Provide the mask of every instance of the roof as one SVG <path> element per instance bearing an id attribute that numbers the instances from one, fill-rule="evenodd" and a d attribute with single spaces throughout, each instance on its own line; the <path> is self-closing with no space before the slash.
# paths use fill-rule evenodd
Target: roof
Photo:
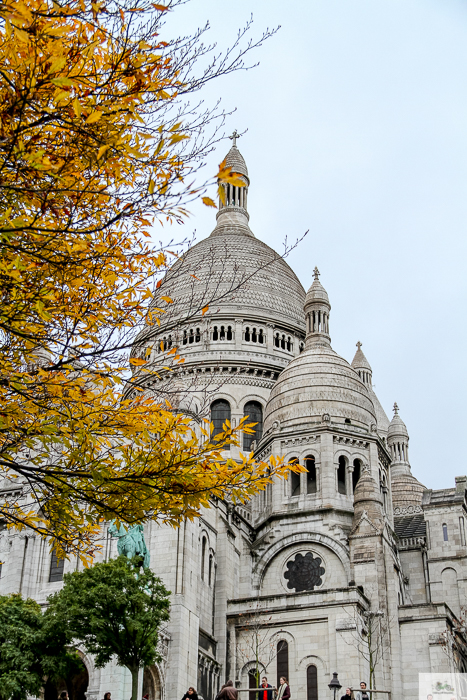
<path id="1" fill-rule="evenodd" d="M 399 538 L 401 539 L 417 537 L 426 537 L 426 524 L 423 513 L 420 514 L 418 514 L 403 516 L 396 516 L 394 519 L 394 529 Z"/>
<path id="2" fill-rule="evenodd" d="M 244 159 L 242 155 L 236 145 L 233 145 L 227 155 L 225 161 L 226 167 L 231 167 L 233 172 L 246 176 L 248 179 L 248 172 L 246 164 Z"/>
<path id="3" fill-rule="evenodd" d="M 362 350 L 361 349 L 361 345 L 360 340 L 357 344 L 357 350 L 353 359 L 351 365 L 354 369 L 365 369 L 371 372 L 372 369 Z"/>

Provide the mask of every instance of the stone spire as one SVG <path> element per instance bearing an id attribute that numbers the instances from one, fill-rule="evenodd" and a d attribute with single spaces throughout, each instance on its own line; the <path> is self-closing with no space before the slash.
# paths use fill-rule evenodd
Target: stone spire
<path id="1" fill-rule="evenodd" d="M 246 184 L 243 187 L 224 183 L 220 185 L 224 191 L 224 202 L 219 196 L 219 209 L 216 218 L 218 222 L 213 234 L 218 233 L 220 229 L 227 227 L 235 226 L 238 234 L 238 228 L 243 229 L 245 233 L 252 235 L 249 226 L 249 215 L 247 209 L 248 188 L 250 183 L 247 167 L 245 161 L 236 144 L 237 140 L 240 136 L 235 129 L 233 134 L 229 137 L 233 142 L 231 147 L 225 158 L 225 166 L 231 169 L 232 174 L 238 175 L 238 178 Z"/>
<path id="2" fill-rule="evenodd" d="M 425 487 L 412 475 L 409 461 L 408 452 L 409 435 L 405 424 L 399 415 L 399 406 L 394 402 L 394 415 L 388 429 L 387 442 L 392 459 L 391 464 L 391 474 L 392 496 L 393 504 L 395 508 L 401 508 L 409 506 L 420 505 Z"/>
<path id="3" fill-rule="evenodd" d="M 353 527 L 355 528 L 364 515 L 379 529 L 383 522 L 383 499 L 379 488 L 368 467 L 364 468 L 355 488 L 354 497 L 354 510 Z"/>
<path id="4" fill-rule="evenodd" d="M 371 388 L 372 384 L 372 369 L 366 357 L 361 349 L 362 344 L 359 340 L 356 345 L 357 346 L 357 350 L 353 359 L 351 365 L 357 372 L 362 380 L 364 384 Z"/>
<path id="5" fill-rule="evenodd" d="M 320 272 L 316 266 L 313 272 L 314 280 L 306 295 L 304 309 L 305 313 L 307 330 L 306 341 L 306 348 L 312 347 L 313 345 L 320 344 L 330 345 L 329 324 L 329 316 L 331 307 L 327 293 L 319 280 Z"/>

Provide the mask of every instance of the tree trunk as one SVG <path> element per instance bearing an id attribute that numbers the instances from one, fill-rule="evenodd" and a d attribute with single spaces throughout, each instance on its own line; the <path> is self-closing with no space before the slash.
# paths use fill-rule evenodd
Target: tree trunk
<path id="1" fill-rule="evenodd" d="M 141 700 L 141 698 L 138 698 L 139 672 L 139 668 L 137 667 L 135 668 L 128 669 L 131 671 L 132 679 L 132 691 L 131 700 Z"/>

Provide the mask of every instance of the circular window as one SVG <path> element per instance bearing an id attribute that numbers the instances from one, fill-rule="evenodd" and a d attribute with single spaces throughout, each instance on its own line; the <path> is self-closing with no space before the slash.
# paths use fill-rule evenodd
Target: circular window
<path id="1" fill-rule="evenodd" d="M 322 584 L 322 577 L 325 573 L 325 569 L 322 565 L 322 559 L 318 556 L 315 557 L 311 551 L 305 554 L 297 553 L 295 557 L 287 562 L 284 577 L 287 581 L 287 588 L 296 592 L 311 591 L 317 586 Z"/>

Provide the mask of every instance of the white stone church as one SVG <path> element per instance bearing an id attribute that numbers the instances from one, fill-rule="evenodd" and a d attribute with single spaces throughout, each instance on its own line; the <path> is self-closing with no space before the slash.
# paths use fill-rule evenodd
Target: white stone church
<path id="1" fill-rule="evenodd" d="M 249 181 L 246 164 L 234 141 L 226 161 L 244 180 L 245 188 L 226 186 L 226 202 L 220 205 L 213 233 L 192 248 L 169 274 L 160 291 L 176 300 L 166 320 L 167 333 L 157 340 L 141 333 L 135 346 L 135 355 L 150 342 L 155 357 L 162 340 L 164 349 L 178 344 L 185 361 L 177 376 L 178 406 L 198 419 L 207 404 L 218 430 L 227 417 L 236 424 L 246 414 L 257 424 L 255 435 L 243 435 L 241 451 L 255 450 L 258 458 L 276 454 L 305 465 L 307 472 L 271 484 L 263 494 L 242 507 L 218 500 L 195 522 L 187 522 L 177 530 L 151 523 L 144 529 L 153 569 L 172 592 L 171 620 L 161 639 L 162 662 L 145 670 L 143 690 L 151 700 L 179 700 L 191 685 L 206 700 L 213 700 L 220 685 L 230 678 L 242 689 L 251 687 L 255 658 L 250 641 L 258 640 L 260 669 L 274 686 L 282 674 L 288 678 L 294 700 L 321 700 L 332 697 L 327 685 L 335 671 L 344 689 L 369 679 L 368 628 L 377 618 L 379 635 L 373 642 L 382 649 L 375 667 L 375 686 L 397 698 L 418 698 L 418 673 L 464 670 L 463 653 L 448 654 L 442 637 L 465 605 L 467 589 L 466 500 L 467 478 L 460 475 L 450 489 L 429 490 L 412 475 L 408 451 L 409 433 L 396 408 L 390 422 L 372 387 L 372 369 L 359 344 L 351 363 L 331 349 L 331 303 L 315 268 L 307 294 L 289 265 L 251 232 L 248 213 Z M 18 591 L 43 603 L 61 584 L 63 573 L 78 568 L 76 560 L 62 563 L 51 555 L 48 546 L 33 534 L 4 531 L 0 534 L 1 594 Z M 92 659 L 83 654 L 87 672 L 65 681 L 72 700 L 100 700 L 110 690 L 113 700 L 128 700 L 131 693 L 130 673 L 114 665 L 96 670 Z M 115 556 L 117 542 L 104 531 L 102 557 Z M 201 298 L 217 299 L 204 316 L 199 312 Z M 45 700 L 55 700 L 61 687 L 45 686 Z M 238 448 L 231 447 L 230 456 L 238 456 Z M 422 478 L 422 465 L 414 465 Z"/>

